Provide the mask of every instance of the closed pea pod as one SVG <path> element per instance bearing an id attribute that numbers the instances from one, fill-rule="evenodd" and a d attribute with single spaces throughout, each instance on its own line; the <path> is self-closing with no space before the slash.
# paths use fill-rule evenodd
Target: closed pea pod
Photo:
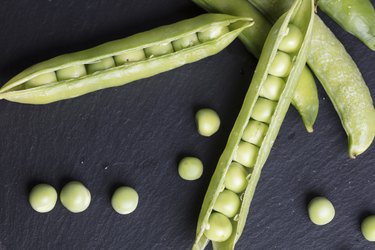
<path id="1" fill-rule="evenodd" d="M 253 22 L 250 18 L 237 17 L 220 14 L 206 14 L 200 16 L 157 28 L 122 39 L 106 43 L 87 50 L 63 55 L 35 65 L 25 70 L 13 78 L 0 89 L 0 98 L 15 102 L 34 104 L 43 104 L 75 97 L 101 89 L 123 85 L 130 82 L 152 76 L 204 58 L 217 53 L 223 49 L 235 39 L 243 29 L 251 26 Z M 56 73 L 56 81 L 49 78 L 44 83 L 37 77 L 51 75 Z M 187 43 L 181 42 L 184 38 L 188 40 L 195 36 L 199 39 Z M 37 80 L 38 84 L 25 84 Z M 173 46 L 173 42 L 176 42 L 176 51 Z"/>

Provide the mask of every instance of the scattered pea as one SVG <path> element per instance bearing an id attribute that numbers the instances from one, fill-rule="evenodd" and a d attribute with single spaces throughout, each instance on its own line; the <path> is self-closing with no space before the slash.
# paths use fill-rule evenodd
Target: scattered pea
<path id="1" fill-rule="evenodd" d="M 117 213 L 122 214 L 129 214 L 133 212 L 137 207 L 139 199 L 138 193 L 133 188 L 124 186 L 123 187 L 119 187 L 114 193 L 112 197 L 111 202 L 113 208 Z"/>
<path id="2" fill-rule="evenodd" d="M 243 166 L 238 163 L 234 162 L 232 162 L 226 174 L 224 183 L 226 188 L 236 193 L 240 193 L 244 191 L 246 189 L 247 185 L 248 182 L 246 178 L 247 176 L 247 172 Z"/>
<path id="3" fill-rule="evenodd" d="M 323 225 L 327 224 L 332 221 L 335 215 L 335 210 L 333 205 L 327 198 L 323 197 L 316 197 L 312 199 L 308 205 L 308 213 L 311 220 L 314 224 L 319 225 Z"/>
<path id="4" fill-rule="evenodd" d="M 204 233 L 207 238 L 212 241 L 218 242 L 222 242 L 226 240 L 231 236 L 232 232 L 232 225 L 230 221 L 227 217 L 222 214 L 215 212 L 213 212 L 210 216 L 208 221 L 208 225 Z"/>
<path id="5" fill-rule="evenodd" d="M 72 181 L 68 183 L 62 188 L 60 195 L 60 198 L 61 202 L 65 208 L 74 213 L 77 213 L 82 212 L 87 209 L 91 201 L 91 195 L 88 189 L 81 183 L 77 181 Z"/>
<path id="6" fill-rule="evenodd" d="M 50 185 L 46 184 L 39 184 L 35 186 L 34 186 L 31 191 L 29 195 L 29 201 L 32 208 L 36 211 L 41 213 L 45 213 L 51 211 L 55 206 L 57 199 L 57 193 L 55 189 Z"/>
<path id="7" fill-rule="evenodd" d="M 197 128 L 199 133 L 203 136 L 209 137 L 217 132 L 220 126 L 220 119 L 218 115 L 214 110 L 206 108 L 202 109 L 201 109 L 195 114 Z"/>
<path id="8" fill-rule="evenodd" d="M 375 215 L 372 215 L 367 217 L 362 221 L 361 228 L 362 233 L 366 240 L 373 242 L 375 241 Z"/>
<path id="9" fill-rule="evenodd" d="M 203 164 L 200 159 L 199 159 L 195 157 L 185 157 L 179 162 L 178 169 L 178 170 L 180 177 L 186 180 L 196 180 L 200 178 L 203 172 Z"/>
<path id="10" fill-rule="evenodd" d="M 239 196 L 235 193 L 229 190 L 224 190 L 224 191 L 220 193 L 217 199 L 213 208 L 215 210 L 223 214 L 229 218 L 230 218 L 234 217 L 237 213 L 240 207 L 241 202 Z"/>

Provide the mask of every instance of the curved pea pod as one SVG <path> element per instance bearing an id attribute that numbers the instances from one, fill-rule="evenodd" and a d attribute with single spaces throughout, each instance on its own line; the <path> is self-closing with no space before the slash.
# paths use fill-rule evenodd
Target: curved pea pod
<path id="1" fill-rule="evenodd" d="M 204 199 L 198 221 L 196 237 L 193 249 L 198 250 L 203 249 L 210 241 L 209 237 L 220 240 L 212 241 L 213 249 L 224 250 L 230 250 L 234 248 L 242 233 L 260 174 L 279 131 L 282 122 L 290 105 L 299 78 L 307 59 L 307 49 L 311 41 L 314 7 L 313 0 L 296 0 L 288 12 L 278 20 L 269 33 L 264 46 L 256 69 L 241 109 L 230 134 L 225 148 L 220 158 Z M 289 75 L 283 78 L 286 83 L 278 101 L 265 100 L 261 93 L 267 79 L 270 75 L 272 65 L 279 51 L 280 45 L 287 33 L 288 27 L 291 23 L 299 27 L 303 35 L 303 40 L 299 50 L 289 54 L 292 59 L 292 65 Z M 215 221 L 214 225 L 209 224 L 214 220 L 211 215 L 221 211 L 225 204 L 223 199 L 219 200 L 220 210 L 217 209 L 218 196 L 226 189 L 228 181 L 227 175 L 229 168 L 233 167 L 233 163 L 242 165 L 243 169 L 247 169 L 247 185 L 244 192 L 240 194 L 241 204 L 234 217 L 230 218 L 231 225 L 222 222 L 216 231 L 213 227 L 221 221 Z M 231 212 L 227 215 L 232 216 L 237 204 L 224 206 Z M 266 113 L 270 114 L 269 119 L 265 119 L 261 111 L 256 109 L 262 105 Z M 222 238 L 231 232 L 228 238 Z M 255 126 L 249 130 L 248 126 Z M 206 229 L 210 234 L 205 234 Z M 218 233 L 212 236 L 212 232 Z M 259 119 L 263 121 L 254 121 Z"/>
<path id="2" fill-rule="evenodd" d="M 370 92 L 359 70 L 351 57 L 340 42 L 320 18 L 317 15 L 314 19 L 313 35 L 307 61 L 310 67 L 321 83 L 333 104 L 340 118 L 342 124 L 348 137 L 349 151 L 349 157 L 354 158 L 368 149 L 374 140 L 375 134 L 375 111 Z M 248 0 L 264 13 L 271 18 L 276 19 L 292 4 L 293 0 L 274 1 Z"/>
<path id="3" fill-rule="evenodd" d="M 319 0 L 318 3 L 319 8 L 328 15 L 334 20 L 344 29 L 348 32 L 354 35 L 358 38 L 372 50 L 375 51 L 375 10 L 373 6 L 369 0 L 342 0 L 338 1 L 326 0 Z"/>
<path id="4" fill-rule="evenodd" d="M 246 0 L 193 0 L 194 3 L 209 12 L 220 13 L 238 16 L 250 17 L 255 21 L 254 25 L 250 28 L 243 30 L 239 37 L 239 38 L 245 46 L 248 51 L 258 58 L 259 58 L 260 54 L 268 33 L 272 26 L 271 22 L 266 19 L 261 12 L 260 12 Z M 293 96 L 292 103 L 299 113 L 308 132 L 313 132 L 313 126 L 317 117 L 319 109 L 319 101 L 318 94 L 314 78 L 307 67 L 305 68 L 298 82 L 298 85 Z"/>
<path id="5" fill-rule="evenodd" d="M 251 18 L 230 16 L 221 14 L 205 14 L 200 16 L 157 28 L 122 39 L 106 43 L 93 48 L 78 52 L 63 55 L 35 65 L 25 70 L 13 78 L 0 89 L 0 98 L 15 102 L 33 104 L 43 104 L 79 96 L 98 90 L 122 85 L 185 65 L 215 54 L 219 52 L 232 42 L 245 28 L 250 27 L 253 23 Z"/>

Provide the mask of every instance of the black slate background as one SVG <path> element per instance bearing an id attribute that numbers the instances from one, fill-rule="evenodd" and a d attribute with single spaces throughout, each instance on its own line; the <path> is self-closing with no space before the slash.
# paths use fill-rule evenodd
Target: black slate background
<path id="1" fill-rule="evenodd" d="M 2 101 L 0 106 L 0 249 L 189 249 L 193 243 L 197 218 L 208 183 L 241 105 L 256 64 L 255 58 L 248 54 L 240 42 L 236 41 L 220 54 L 166 73 L 122 87 L 97 92 L 78 98 L 41 106 L 24 105 Z M 361 218 L 370 213 L 375 213 L 375 145 L 354 161 L 347 158 L 347 139 L 332 105 L 319 84 L 320 111 L 313 135 L 306 132 L 296 111 L 292 107 L 288 113 L 264 170 L 255 195 L 246 227 L 237 249 L 374 249 L 374 244 L 365 241 L 359 230 Z M 14 75 L 30 65 L 60 54 L 83 49 L 105 42 L 204 13 L 188 0 L 168 1 L 132 0 L 122 1 L 110 0 L 72 1 L 43 0 L 37 1 L 19 0 L 15 1 L 3 1 L 0 10 L 0 80 L 3 84 Z M 68 180 L 80 180 L 88 186 L 92 194 L 92 202 L 88 210 L 79 214 L 69 213 L 59 202 L 52 212 L 45 214 L 35 213 L 28 204 L 28 192 L 33 185 L 42 182 L 50 183 L 59 190 Z M 359 66 L 374 98 L 375 94 L 375 54 L 323 15 L 321 15 L 344 44 Z M 332 223 L 322 227 L 314 226 L 308 219 L 305 208 L 308 201 L 314 195 L 328 196 L 336 207 L 336 216 Z M 117 215 L 110 206 L 110 196 L 118 185 L 130 185 L 140 193 L 139 208 L 130 216 Z M 200 137 L 195 130 L 194 113 L 199 107 L 211 107 L 218 111 L 223 122 L 219 133 L 210 138 Z M 204 176 L 199 181 L 187 182 L 179 178 L 176 167 L 179 159 L 185 155 L 194 155 L 202 159 L 205 165 Z"/>

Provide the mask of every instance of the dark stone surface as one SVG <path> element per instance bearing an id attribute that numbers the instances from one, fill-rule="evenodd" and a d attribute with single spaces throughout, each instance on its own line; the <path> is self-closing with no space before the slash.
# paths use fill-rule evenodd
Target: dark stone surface
<path id="1" fill-rule="evenodd" d="M 122 87 L 97 92 L 74 99 L 41 106 L 24 105 L 1 101 L 0 116 L 0 249 L 189 249 L 193 243 L 197 218 L 209 180 L 239 110 L 257 61 L 247 53 L 238 40 L 220 54 L 166 73 Z M 319 84 L 320 112 L 313 134 L 307 134 L 296 111 L 290 110 L 262 174 L 243 236 L 236 246 L 240 249 L 369 249 L 375 246 L 365 241 L 359 230 L 360 221 L 367 213 L 375 213 L 375 145 L 356 160 L 347 159 L 347 139 L 332 105 Z M 15 1 L 3 1 L 0 10 L 0 42 L 1 48 L 0 79 L 2 83 L 26 67 L 59 54 L 78 50 L 203 13 L 188 0 L 124 1 L 107 0 L 75 1 L 40 0 L 36 1 L 19 0 Z M 45 182 L 53 185 L 59 190 L 68 180 L 81 180 L 92 191 L 92 202 L 86 213 L 70 214 L 59 202 L 53 211 L 47 214 L 38 214 L 28 205 L 28 191 L 36 183 Z M 375 98 L 375 54 L 324 16 L 328 24 L 343 42 L 357 63 Z M 316 194 L 327 196 L 336 207 L 336 217 L 330 225 L 319 227 L 313 225 L 308 219 L 305 208 L 308 200 Z M 140 194 L 139 208 L 132 215 L 122 216 L 115 213 L 110 206 L 110 196 L 115 187 L 123 184 L 133 186 Z M 203 138 L 196 133 L 193 114 L 200 107 L 213 107 L 222 117 L 221 131 L 211 138 Z M 182 155 L 194 155 L 202 159 L 205 165 L 204 175 L 199 181 L 188 182 L 179 178 L 176 166 Z"/>

